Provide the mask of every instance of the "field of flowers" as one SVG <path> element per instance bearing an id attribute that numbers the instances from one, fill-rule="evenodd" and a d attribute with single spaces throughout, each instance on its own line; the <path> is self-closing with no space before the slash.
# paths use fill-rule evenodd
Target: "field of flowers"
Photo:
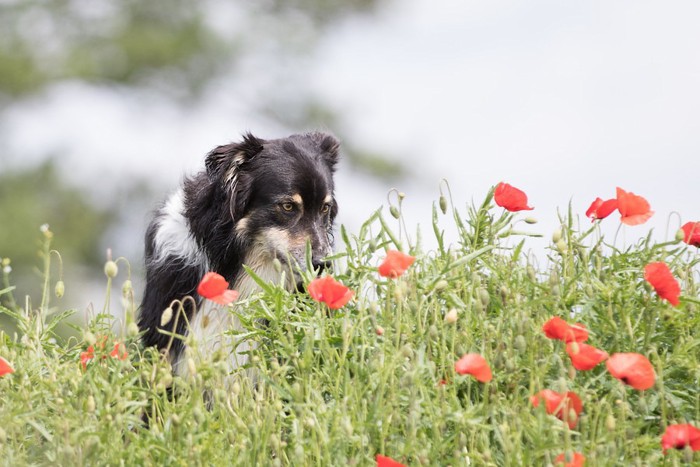
<path id="1" fill-rule="evenodd" d="M 51 230 L 43 229 L 44 294 L 35 301 L 13 296 L 10 260 L 3 259 L 0 312 L 12 316 L 21 331 L 18 335 L 0 335 L 0 463 L 7 465 L 395 465 L 511 466 L 534 465 L 679 465 L 700 463 L 700 323 L 699 272 L 700 222 L 685 222 L 674 238 L 655 244 L 649 236 L 634 245 L 620 247 L 600 236 L 599 222 L 619 222 L 622 229 L 639 229 L 654 214 L 646 198 L 618 188 L 614 199 L 596 199 L 585 214 L 569 212 L 552 236 L 547 260 L 536 261 L 527 251 L 527 235 L 514 230 L 514 223 L 534 223 L 525 192 L 500 182 L 481 204 L 460 210 L 448 196 L 440 196 L 431 216 L 436 248 L 424 250 L 420 232 L 409 233 L 401 214 L 401 194 L 386 216 L 379 210 L 354 234 L 341 227 L 337 235 L 334 274 L 318 278 L 306 275 L 307 293 L 291 293 L 276 285 L 261 283 L 261 293 L 243 301 L 214 270 L 204 278 L 197 292 L 237 314 L 244 328 L 236 337 L 258 343 L 250 358 L 252 371 L 230 376 L 222 353 L 202 362 L 187 356 L 191 374 L 185 379 L 174 376 L 168 362 L 151 349 L 142 349 L 134 319 L 137 307 L 127 261 L 120 259 L 106 262 L 107 300 L 78 338 L 62 342 L 53 334 L 56 325 L 74 312 L 62 301 L 67 284 L 53 274 L 58 256 L 51 249 Z M 126 318 L 115 327 L 109 307 L 111 293 L 121 293 Z M 459 241 L 446 245 L 443 223 L 455 223 Z M 163 313 L 163 324 L 178 315 L 177 303 Z"/>

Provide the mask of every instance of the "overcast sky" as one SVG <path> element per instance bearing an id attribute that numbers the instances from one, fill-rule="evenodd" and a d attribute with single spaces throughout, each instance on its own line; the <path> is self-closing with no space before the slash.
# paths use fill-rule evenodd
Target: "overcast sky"
<path id="1" fill-rule="evenodd" d="M 351 20 L 330 32 L 312 62 L 312 87 L 323 102 L 339 109 L 354 145 L 387 153 L 401 159 L 419 177 L 399 188 L 408 195 L 405 203 L 411 225 L 420 222 L 429 235 L 430 203 L 437 199 L 439 179 L 448 178 L 458 205 L 481 201 L 490 186 L 504 180 L 526 191 L 541 223 L 530 228 L 548 235 L 556 226 L 556 208 L 566 210 L 569 201 L 581 216 L 594 197 L 614 197 L 616 185 L 647 197 L 657 214 L 645 226 L 625 228 L 624 237 L 628 243 L 653 227 L 662 238 L 668 224 L 673 235 L 680 220 L 667 221 L 673 210 L 679 213 L 683 222 L 700 218 L 700 3 L 689 1 L 588 2 L 459 0 L 405 0 L 389 3 L 377 16 Z M 8 114 L 10 148 L 30 159 L 48 145 L 61 148 L 76 178 L 99 176 L 117 177 L 146 173 L 173 187 L 184 173 L 201 166 L 203 155 L 214 146 L 233 140 L 246 129 L 267 137 L 278 137 L 283 130 L 251 115 L 238 98 L 217 99 L 183 114 L 169 107 L 99 90 L 69 84 Z M 339 220 L 354 228 L 385 200 L 391 185 L 362 177 L 346 167 L 338 174 Z M 619 224 L 617 219 L 607 219 L 603 228 L 611 237 Z"/>

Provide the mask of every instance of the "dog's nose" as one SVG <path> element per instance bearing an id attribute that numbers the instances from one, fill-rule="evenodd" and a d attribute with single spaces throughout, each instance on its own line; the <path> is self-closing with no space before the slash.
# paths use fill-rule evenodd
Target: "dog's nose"
<path id="1" fill-rule="evenodd" d="M 312 263 L 313 269 L 320 275 L 323 271 L 331 268 L 332 264 L 330 261 L 320 260 L 313 260 Z"/>

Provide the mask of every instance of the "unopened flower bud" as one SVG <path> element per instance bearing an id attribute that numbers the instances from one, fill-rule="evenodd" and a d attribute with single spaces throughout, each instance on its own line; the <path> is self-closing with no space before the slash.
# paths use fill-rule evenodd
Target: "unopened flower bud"
<path id="1" fill-rule="evenodd" d="M 94 413 L 96 406 L 94 398 L 92 395 L 89 395 L 86 404 L 88 413 Z"/>
<path id="2" fill-rule="evenodd" d="M 173 311 L 172 307 L 167 307 L 163 312 L 161 316 L 160 325 L 161 327 L 165 327 L 170 321 L 171 320 L 173 315 Z"/>
<path id="3" fill-rule="evenodd" d="M 451 308 L 446 314 L 444 318 L 445 322 L 449 324 L 454 324 L 457 320 L 458 316 L 458 312 L 455 308 Z"/>
<path id="4" fill-rule="evenodd" d="M 400 218 L 400 214 L 399 209 L 395 206 L 392 205 L 390 208 L 390 213 L 395 219 L 399 219 Z"/>
<path id="5" fill-rule="evenodd" d="M 96 339 L 95 335 L 92 332 L 88 331 L 84 334 L 84 339 L 86 344 L 88 344 L 88 346 L 94 345 L 96 343 Z"/>
<path id="6" fill-rule="evenodd" d="M 128 324 L 127 329 L 127 335 L 132 337 L 138 335 L 139 331 L 139 326 L 133 321 Z"/>
<path id="7" fill-rule="evenodd" d="M 448 205 L 446 197 L 441 195 L 439 199 L 439 206 L 443 214 L 446 214 Z"/>
<path id="8" fill-rule="evenodd" d="M 606 418 L 605 423 L 606 428 L 609 432 L 614 430 L 616 425 L 616 421 L 613 415 L 612 414 L 608 414 Z"/>
<path id="9" fill-rule="evenodd" d="M 562 239 L 562 232 L 561 228 L 559 228 L 555 230 L 552 235 L 552 242 L 556 244 L 558 242 Z"/>
<path id="10" fill-rule="evenodd" d="M 377 335 L 380 336 L 382 336 L 384 333 L 385 332 L 383 327 L 378 325 L 375 330 Z"/>
<path id="11" fill-rule="evenodd" d="M 528 224 L 535 224 L 539 221 L 536 218 L 532 217 L 527 217 L 523 220 Z"/>
<path id="12" fill-rule="evenodd" d="M 490 296 L 488 291 L 484 288 L 479 288 L 478 293 L 479 299 L 485 308 L 490 302 Z"/>
<path id="13" fill-rule="evenodd" d="M 562 239 L 559 239 L 555 244 L 557 251 L 561 254 L 566 254 L 568 251 L 568 246 L 566 242 Z"/>
<path id="14" fill-rule="evenodd" d="M 123 284 L 122 287 L 122 295 L 125 297 L 129 297 L 133 290 L 132 281 L 127 279 Z"/>
<path id="15" fill-rule="evenodd" d="M 277 273 L 281 273 L 282 271 L 282 265 L 278 258 L 274 258 L 272 264 L 273 262 L 273 267 Z"/>
<path id="16" fill-rule="evenodd" d="M 65 286 L 63 281 L 61 280 L 60 280 L 56 283 L 55 288 L 55 294 L 57 298 L 61 298 L 64 296 L 65 290 Z"/>
<path id="17" fill-rule="evenodd" d="M 118 273 L 118 267 L 117 265 L 114 261 L 110 260 L 105 263 L 104 270 L 104 272 L 107 277 L 112 278 L 116 277 Z"/>
<path id="18" fill-rule="evenodd" d="M 188 358 L 187 361 L 187 367 L 190 375 L 196 375 L 196 366 L 193 358 Z"/>
<path id="19" fill-rule="evenodd" d="M 440 279 L 435 285 L 435 291 L 439 292 L 447 288 L 449 285 L 447 281 L 443 279 Z"/>
<path id="20" fill-rule="evenodd" d="M 683 241 L 685 238 L 685 232 L 681 229 L 680 229 L 676 232 L 675 236 L 675 240 L 678 241 Z"/>

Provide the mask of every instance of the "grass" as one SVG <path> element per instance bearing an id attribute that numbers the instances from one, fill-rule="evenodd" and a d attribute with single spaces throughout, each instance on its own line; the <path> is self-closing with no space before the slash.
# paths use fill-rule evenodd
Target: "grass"
<path id="1" fill-rule="evenodd" d="M 334 276 L 357 292 L 354 300 L 334 312 L 307 296 L 272 286 L 234 308 L 246 328 L 240 337 L 260 344 L 251 356 L 257 383 L 240 374 L 232 385 L 224 385 L 227 370 L 221 354 L 197 364 L 196 375 L 186 380 L 172 376 L 170 366 L 150 349 L 142 349 L 133 323 L 135 307 L 131 283 L 123 274 L 107 278 L 108 293 L 123 293 L 126 318 L 116 336 L 107 304 L 81 332 L 82 338 L 60 343 L 52 331 L 70 312 L 52 297 L 50 232 L 45 232 L 44 261 L 45 291 L 37 307 L 30 300 L 15 302 L 7 273 L 0 288 L 1 312 L 14 316 L 20 335 L 0 335 L 0 355 L 12 363 L 16 372 L 0 378 L 0 460 L 7 465 L 374 465 L 375 454 L 387 455 L 407 465 L 551 465 L 559 453 L 582 452 L 591 465 L 677 465 L 700 460 L 700 454 L 685 450 L 662 453 L 659 438 L 669 423 L 700 422 L 700 325 L 697 250 L 678 241 L 656 244 L 649 237 L 624 250 L 606 243 L 595 226 L 579 232 L 571 212 L 562 220 L 561 240 L 549 250 L 546 269 L 538 270 L 524 254 L 527 239 L 511 229 L 516 216 L 493 206 L 490 193 L 482 205 L 460 212 L 441 198 L 432 215 L 436 248 L 424 252 L 418 235 L 410 242 L 397 205 L 390 210 L 398 221 L 377 211 L 354 235 L 340 227 L 335 260 L 345 265 Z M 637 352 L 646 355 L 655 367 L 658 379 L 653 389 L 639 392 L 610 377 L 603 364 L 588 372 L 575 372 L 561 342 L 547 339 L 540 328 L 553 315 L 584 323 L 592 333 L 588 343 L 609 352 Z M 530 404 L 529 397 L 546 388 L 577 392 L 585 408 L 575 430 Z M 675 308 L 659 298 L 643 278 L 643 266 L 652 261 L 667 261 L 682 286 L 682 303 Z M 386 249 L 401 249 L 418 257 L 415 264 L 399 279 L 380 278 L 375 268 Z M 489 384 L 454 373 L 454 362 L 467 351 L 484 355 L 495 377 Z M 459 240 L 447 246 L 441 225 L 454 222 Z M 123 360 L 109 356 L 115 342 L 123 343 L 129 357 Z M 91 343 L 96 353 L 84 371 L 79 359 Z M 144 410 L 156 416 L 149 429 L 141 425 Z M 444 318 L 451 309 L 457 310 L 456 322 Z"/>

